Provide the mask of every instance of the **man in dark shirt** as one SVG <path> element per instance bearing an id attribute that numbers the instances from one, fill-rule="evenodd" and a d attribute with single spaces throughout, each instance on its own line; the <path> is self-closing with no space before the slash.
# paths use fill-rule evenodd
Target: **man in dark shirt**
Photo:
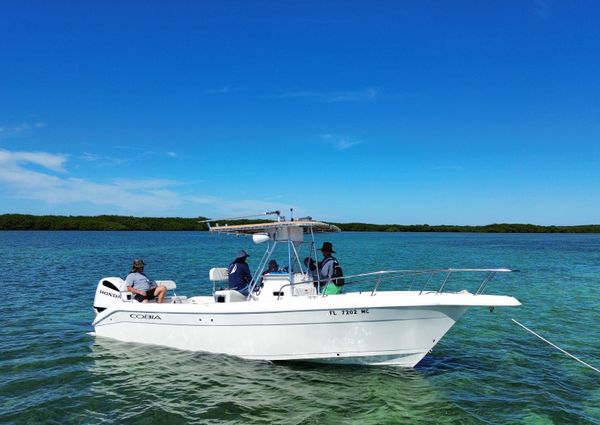
<path id="1" fill-rule="evenodd" d="M 238 255 L 235 260 L 228 266 L 228 285 L 229 289 L 234 289 L 246 296 L 249 294 L 249 283 L 251 282 L 252 278 L 248 264 L 246 262 L 246 258 L 250 256 L 243 250 L 238 253 Z"/>

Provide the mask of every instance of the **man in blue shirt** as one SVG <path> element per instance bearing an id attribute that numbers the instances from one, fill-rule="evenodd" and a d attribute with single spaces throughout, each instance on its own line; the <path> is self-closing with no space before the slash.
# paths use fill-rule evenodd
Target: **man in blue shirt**
<path id="1" fill-rule="evenodd" d="M 235 260 L 228 266 L 228 285 L 229 289 L 234 289 L 246 296 L 249 294 L 249 285 L 252 279 L 252 278 L 248 264 L 246 262 L 246 258 L 250 256 L 243 250 L 238 253 L 238 255 Z"/>
<path id="2" fill-rule="evenodd" d="M 167 289 L 166 287 L 162 285 L 158 286 L 155 281 L 151 280 L 143 273 L 145 264 L 142 259 L 137 259 L 133 261 L 132 269 L 126 278 L 125 282 L 129 291 L 135 294 L 134 298 L 140 302 L 147 302 L 157 297 L 157 303 L 162 303 L 166 293 Z"/>

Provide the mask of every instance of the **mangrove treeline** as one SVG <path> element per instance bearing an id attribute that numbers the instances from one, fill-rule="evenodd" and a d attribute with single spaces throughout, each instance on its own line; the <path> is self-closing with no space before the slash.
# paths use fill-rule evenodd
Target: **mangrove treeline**
<path id="1" fill-rule="evenodd" d="M 190 230 L 207 230 L 206 224 L 199 223 L 203 218 L 185 218 L 171 217 L 167 218 L 139 217 L 108 215 L 92 216 L 63 216 L 45 215 L 41 216 L 17 214 L 0 215 L 0 230 L 115 230 L 128 230 L 167 231 Z"/>
<path id="2" fill-rule="evenodd" d="M 161 218 L 108 215 L 92 216 L 70 216 L 11 214 L 0 215 L 0 230 L 78 230 L 163 231 L 200 231 L 207 230 L 207 225 L 201 222 L 205 217 L 190 218 L 170 217 Z M 358 223 L 334 223 L 344 231 L 408 232 L 461 232 L 494 233 L 600 233 L 600 225 L 554 226 L 541 226 L 529 224 L 493 224 L 481 226 L 433 225 L 424 224 L 420 225 L 377 224 Z M 245 223 L 247 220 L 219 222 L 225 224 Z"/>

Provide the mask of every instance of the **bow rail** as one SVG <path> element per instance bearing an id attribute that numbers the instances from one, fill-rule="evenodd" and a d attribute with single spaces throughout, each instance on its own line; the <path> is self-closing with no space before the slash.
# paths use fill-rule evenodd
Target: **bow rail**
<path id="1" fill-rule="evenodd" d="M 376 279 L 375 284 L 372 283 L 371 296 L 375 295 L 380 287 L 391 283 L 408 285 L 408 291 L 413 290 L 413 287 L 418 287 L 419 295 L 423 294 L 428 286 L 435 282 L 439 285 L 437 289 L 429 292 L 433 292 L 442 293 L 450 279 L 455 274 L 467 274 L 471 275 L 480 274 L 484 274 L 474 295 L 482 295 L 486 287 L 497 273 L 504 273 L 517 272 L 519 271 L 506 268 L 494 268 L 484 269 L 466 268 L 462 269 L 452 268 L 447 269 L 395 270 L 386 270 L 350 275 L 339 278 L 334 278 L 330 280 L 333 282 L 338 279 L 344 279 L 345 282 L 344 287 L 362 285 L 366 284 L 374 278 Z M 322 283 L 308 279 L 304 281 L 286 284 L 281 286 L 280 292 L 286 287 L 301 283 L 312 283 L 320 289 L 323 287 Z M 406 277 L 410 278 L 410 282 L 406 282 Z"/>

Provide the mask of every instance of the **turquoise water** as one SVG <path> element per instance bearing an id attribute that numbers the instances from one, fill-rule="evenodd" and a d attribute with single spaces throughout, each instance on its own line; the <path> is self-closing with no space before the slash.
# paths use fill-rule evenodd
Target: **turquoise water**
<path id="1" fill-rule="evenodd" d="M 262 248 L 245 239 L 189 232 L 0 232 L 0 423 L 212 423 L 305 424 L 346 423 L 369 424 L 396 423 L 466 424 L 484 423 L 573 424 L 600 423 L 600 375 L 565 356 L 515 325 L 510 318 L 517 320 L 596 367 L 600 368 L 600 235 L 342 233 L 330 236 L 346 274 L 392 268 L 511 267 L 522 271 L 497 277 L 485 292 L 514 295 L 524 306 L 508 309 L 471 309 L 415 369 L 253 362 L 220 355 L 196 353 L 110 341 L 91 336 L 92 302 L 97 281 L 104 276 L 125 275 L 133 258 L 144 257 L 151 278 L 177 280 L 179 295 L 209 294 L 208 268 L 226 265 L 237 250 L 244 248 L 252 254 L 250 266 L 254 269 Z"/>

